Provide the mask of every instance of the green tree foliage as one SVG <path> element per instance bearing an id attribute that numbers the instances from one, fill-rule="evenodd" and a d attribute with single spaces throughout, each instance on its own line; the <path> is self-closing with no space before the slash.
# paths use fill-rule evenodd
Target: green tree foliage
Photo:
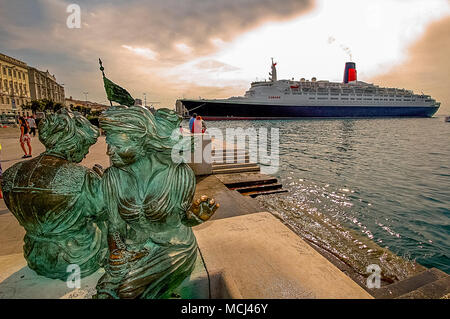
<path id="1" fill-rule="evenodd" d="M 30 110 L 34 113 L 38 112 L 53 113 L 57 112 L 59 110 L 65 106 L 61 103 L 55 103 L 54 101 L 46 99 L 43 99 L 39 100 L 33 100 L 25 105 L 21 107 L 25 110 Z"/>

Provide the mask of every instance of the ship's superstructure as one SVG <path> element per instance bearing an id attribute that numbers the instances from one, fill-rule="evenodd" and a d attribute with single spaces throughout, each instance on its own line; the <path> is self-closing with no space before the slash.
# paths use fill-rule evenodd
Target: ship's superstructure
<path id="1" fill-rule="evenodd" d="M 290 80 L 277 80 L 276 63 L 272 61 L 272 68 L 269 81 L 258 81 L 251 83 L 250 89 L 241 97 L 232 97 L 227 99 L 199 100 L 193 100 L 185 99 L 179 100 L 191 114 L 195 112 L 202 115 L 205 119 L 262 119 L 308 117 L 394 117 L 398 116 L 413 117 L 432 117 L 441 105 L 428 95 L 420 94 L 415 94 L 410 90 L 382 87 L 357 80 L 356 66 L 354 62 L 347 62 L 345 67 L 343 83 L 313 79 L 307 80 L 303 78 L 298 81 Z"/>

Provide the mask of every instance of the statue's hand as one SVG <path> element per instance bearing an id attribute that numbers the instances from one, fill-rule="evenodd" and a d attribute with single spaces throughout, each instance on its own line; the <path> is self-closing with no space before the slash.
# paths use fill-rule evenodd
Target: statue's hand
<path id="1" fill-rule="evenodd" d="M 108 241 L 109 253 L 110 251 L 109 260 L 109 264 L 112 270 L 119 272 L 129 263 L 127 262 L 132 262 L 142 258 L 149 254 L 146 249 L 140 250 L 130 250 L 121 239 L 121 236 L 118 231 L 112 231 L 109 235 Z"/>
<path id="2" fill-rule="evenodd" d="M 208 196 L 204 195 L 199 198 L 193 202 L 190 208 L 187 213 L 187 217 L 190 218 L 196 218 L 200 220 L 201 221 L 207 221 L 216 211 L 219 207 L 220 205 L 213 199 L 208 198 Z"/>
<path id="3" fill-rule="evenodd" d="M 103 167 L 99 164 L 95 164 L 92 169 L 101 177 L 103 176 L 104 172 L 104 171 Z"/>
<path id="4" fill-rule="evenodd" d="M 128 263 L 128 262 L 132 262 L 142 258 L 148 255 L 148 251 L 145 250 L 141 251 L 130 251 L 123 249 L 116 249 L 110 252 L 109 261 L 110 266 L 121 268 L 119 267 Z"/>

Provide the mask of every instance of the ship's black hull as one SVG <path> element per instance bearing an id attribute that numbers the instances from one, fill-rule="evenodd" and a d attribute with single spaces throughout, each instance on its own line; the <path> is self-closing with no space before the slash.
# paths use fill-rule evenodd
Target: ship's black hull
<path id="1" fill-rule="evenodd" d="M 237 103 L 215 102 L 200 100 L 180 100 L 189 112 L 190 115 L 196 113 L 206 120 L 246 120 L 269 119 L 313 118 L 361 118 L 384 117 L 432 117 L 437 111 L 439 107 L 432 107 L 424 106 L 422 107 L 410 106 L 319 106 L 272 105 Z"/>

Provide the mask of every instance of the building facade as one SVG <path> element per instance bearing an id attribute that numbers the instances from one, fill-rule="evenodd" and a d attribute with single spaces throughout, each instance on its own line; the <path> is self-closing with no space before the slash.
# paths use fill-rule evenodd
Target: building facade
<path id="1" fill-rule="evenodd" d="M 29 80 L 28 67 L 26 63 L 0 53 L 0 114 L 9 114 L 26 115 L 27 111 L 22 110 L 22 105 L 25 105 L 31 101 L 31 97 L 29 87 Z"/>
<path id="2" fill-rule="evenodd" d="M 65 104 L 65 98 L 64 87 L 60 84 L 57 83 L 55 76 L 50 74 L 48 70 L 44 72 L 32 67 L 28 67 L 28 71 L 29 83 L 31 99 L 34 100 L 46 99 L 51 100 L 57 103 Z"/>
<path id="3" fill-rule="evenodd" d="M 73 99 L 71 95 L 70 97 L 65 99 L 65 103 L 66 107 L 72 107 L 81 106 L 92 109 L 90 110 L 93 111 L 103 111 L 107 109 L 110 105 L 106 105 L 95 102 L 90 101 Z"/>

